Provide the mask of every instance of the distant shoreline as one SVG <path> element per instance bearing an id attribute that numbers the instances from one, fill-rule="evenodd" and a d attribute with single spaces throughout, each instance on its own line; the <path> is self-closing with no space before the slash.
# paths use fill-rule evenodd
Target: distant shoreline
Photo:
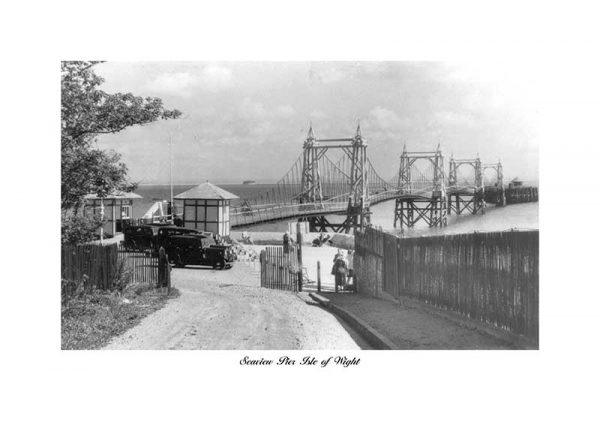
<path id="1" fill-rule="evenodd" d="M 250 184 L 245 184 L 242 182 L 214 182 L 215 185 L 246 185 L 244 186 L 253 185 L 274 185 L 278 182 L 265 182 L 257 181 Z M 170 183 L 139 183 L 138 186 L 170 186 Z M 197 182 L 189 183 L 173 183 L 173 186 L 194 186 L 202 183 L 202 181 Z M 539 181 L 528 181 L 524 180 L 523 183 L 524 186 L 534 186 L 539 188 Z M 505 185 L 507 186 L 509 181 L 505 181 Z"/>
<path id="2" fill-rule="evenodd" d="M 158 183 L 139 183 L 138 186 L 170 186 L 169 182 L 165 184 Z M 194 183 L 173 183 L 173 186 L 192 186 L 200 184 L 202 182 L 198 182 Z M 251 184 L 252 185 L 274 185 L 277 183 L 275 182 L 271 183 L 267 182 L 256 182 Z M 248 185 L 250 184 L 238 183 L 217 183 L 219 182 L 213 184 L 218 185 Z"/>

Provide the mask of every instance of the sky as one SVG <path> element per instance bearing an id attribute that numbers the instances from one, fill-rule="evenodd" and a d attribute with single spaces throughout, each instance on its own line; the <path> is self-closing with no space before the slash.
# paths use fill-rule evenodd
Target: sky
<path id="1" fill-rule="evenodd" d="M 217 183 L 237 183 L 250 179 L 259 182 L 275 182 L 283 176 L 302 153 L 302 146 L 311 122 L 316 138 L 354 137 L 358 121 L 368 145 L 367 154 L 378 173 L 387 180 L 397 173 L 403 145 L 410 151 L 433 151 L 439 143 L 446 158 L 474 158 L 478 153 L 483 163 L 502 161 L 505 179 L 518 177 L 526 181 L 538 181 L 539 143 L 536 128 L 540 90 L 535 73 L 523 66 L 500 63 L 379 62 L 107 62 L 96 66 L 96 72 L 106 80 L 101 88 L 107 92 L 130 92 L 139 96 L 156 96 L 162 99 L 166 108 L 176 108 L 183 112 L 183 118 L 133 127 L 116 134 L 98 136 L 98 147 L 118 151 L 128 167 L 130 180 L 144 184 L 167 184 L 169 180 L 169 139 L 173 147 L 173 180 L 175 184 L 191 184 L 209 181 Z"/>

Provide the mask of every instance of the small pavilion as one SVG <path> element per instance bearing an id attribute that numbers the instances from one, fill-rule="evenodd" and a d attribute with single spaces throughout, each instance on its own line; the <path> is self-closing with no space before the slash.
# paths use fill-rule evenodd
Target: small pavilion
<path id="1" fill-rule="evenodd" d="M 85 196 L 86 204 L 84 210 L 84 214 L 92 213 L 99 216 L 102 215 L 106 221 L 103 227 L 103 232 L 108 235 L 113 236 L 118 232 L 122 232 L 124 221 L 132 219 L 133 215 L 133 200 L 143 198 L 139 195 L 132 192 L 127 193 L 119 191 L 110 194 L 105 197 L 101 198 L 94 194 L 89 194 Z"/>
<path id="2" fill-rule="evenodd" d="M 179 207 L 177 211 L 183 211 L 183 227 L 210 232 L 224 236 L 228 236 L 230 232 L 230 222 L 229 217 L 231 199 L 240 199 L 237 195 L 233 194 L 210 183 L 206 182 L 192 188 L 182 193 L 175 196 L 174 199 L 182 203 L 183 208 Z"/>

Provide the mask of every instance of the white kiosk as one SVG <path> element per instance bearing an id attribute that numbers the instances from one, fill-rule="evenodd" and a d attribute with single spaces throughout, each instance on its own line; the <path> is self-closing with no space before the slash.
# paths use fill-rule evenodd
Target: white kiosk
<path id="1" fill-rule="evenodd" d="M 179 205 L 178 210 L 183 212 L 183 226 L 187 228 L 196 229 L 213 233 L 223 236 L 228 236 L 230 232 L 230 222 L 229 218 L 230 200 L 235 199 L 239 199 L 239 197 L 208 182 L 206 182 L 173 197 Z"/>

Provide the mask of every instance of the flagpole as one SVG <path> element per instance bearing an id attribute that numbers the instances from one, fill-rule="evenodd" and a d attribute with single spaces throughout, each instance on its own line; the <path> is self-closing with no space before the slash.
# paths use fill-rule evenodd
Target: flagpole
<path id="1" fill-rule="evenodd" d="M 170 197 L 171 219 L 174 224 L 174 208 L 173 189 L 172 168 L 173 163 L 172 146 L 172 138 L 170 135 L 169 139 L 169 143 L 170 171 Z"/>

